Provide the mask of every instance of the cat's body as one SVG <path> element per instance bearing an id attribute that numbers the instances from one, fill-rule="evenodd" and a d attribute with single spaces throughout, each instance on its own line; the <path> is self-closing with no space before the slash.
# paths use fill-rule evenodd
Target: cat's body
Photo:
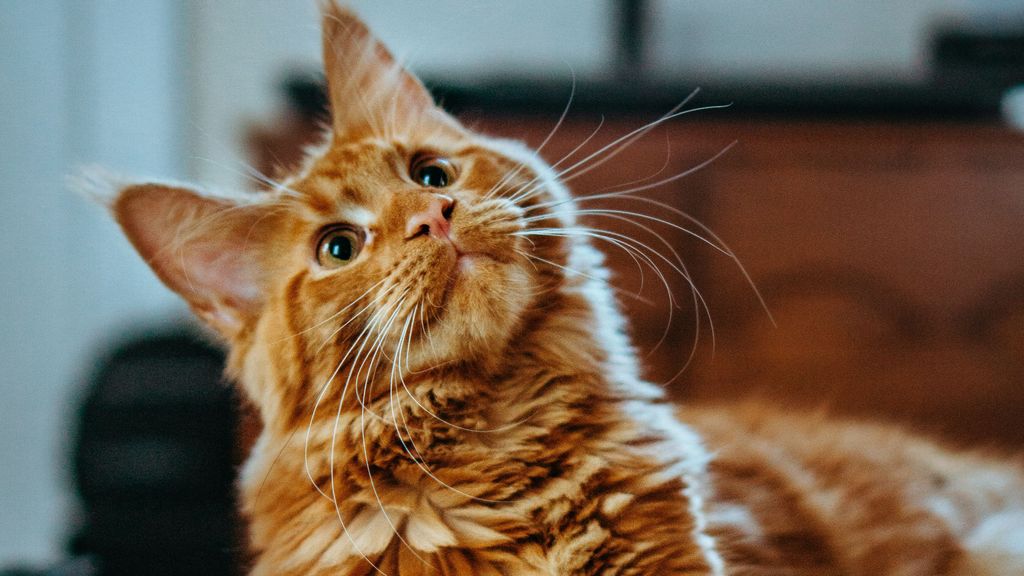
<path id="1" fill-rule="evenodd" d="M 574 203 L 552 170 L 522 145 L 473 134 L 442 112 L 353 16 L 328 3 L 325 7 L 325 56 L 334 120 L 332 139 L 294 176 L 263 197 L 245 201 L 212 197 L 174 186 L 151 184 L 120 188 L 110 203 L 114 215 L 158 275 L 231 343 L 229 371 L 261 413 L 265 427 L 240 480 L 254 554 L 253 575 L 580 574 L 1024 574 L 1024 480 L 1019 469 L 973 456 L 956 456 L 896 430 L 745 409 L 676 410 L 655 387 L 641 381 L 599 254 L 576 228 Z"/>
<path id="2" fill-rule="evenodd" d="M 684 409 L 679 415 L 695 428 L 714 455 L 709 465 L 707 510 L 710 532 L 734 574 L 955 575 L 1024 574 L 1024 475 L 1018 462 L 1009 465 L 979 454 L 954 454 L 931 441 L 891 426 L 830 420 L 823 414 L 786 413 L 753 406 Z M 758 567 L 744 572 L 739 566 Z"/>

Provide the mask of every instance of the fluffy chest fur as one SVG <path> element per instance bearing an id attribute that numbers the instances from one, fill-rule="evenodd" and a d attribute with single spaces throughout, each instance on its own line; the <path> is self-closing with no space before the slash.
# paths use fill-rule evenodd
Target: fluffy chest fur
<path id="1" fill-rule="evenodd" d="M 388 574 L 711 574 L 721 564 L 705 532 L 701 502 L 706 456 L 696 435 L 677 420 L 655 390 L 631 380 L 629 364 L 616 369 L 613 359 L 594 343 L 594 331 L 605 330 L 612 341 L 622 339 L 613 327 L 596 321 L 587 292 L 604 288 L 582 285 L 554 306 L 568 309 L 537 316 L 523 327 L 509 367 L 490 374 L 456 368 L 421 378 L 396 378 L 389 368 L 364 378 L 386 380 L 368 385 L 381 392 L 355 409 L 314 419 L 296 436 L 286 427 L 265 433 L 245 471 L 243 484 L 258 559 L 254 574 L 357 574 L 378 569 Z M 579 369 L 598 364 L 603 370 Z"/>

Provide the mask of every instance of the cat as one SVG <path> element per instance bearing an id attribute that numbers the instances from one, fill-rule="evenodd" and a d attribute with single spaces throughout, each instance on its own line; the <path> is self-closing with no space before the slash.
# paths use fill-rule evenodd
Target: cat
<path id="1" fill-rule="evenodd" d="M 258 410 L 264 428 L 241 475 L 240 490 L 249 524 L 253 576 L 387 575 L 941 575 L 1024 574 L 1024 471 L 1017 465 L 975 454 L 957 454 L 892 427 L 771 411 L 761 406 L 675 407 L 659 388 L 643 381 L 599 253 L 576 223 L 576 205 L 555 171 L 521 143 L 474 133 L 438 107 L 420 82 L 401 67 L 355 15 L 331 1 L 322 4 L 323 49 L 332 121 L 328 138 L 295 174 L 258 195 L 231 196 L 165 183 L 110 183 L 106 204 L 131 242 L 161 280 L 230 345 L 227 373 Z"/>

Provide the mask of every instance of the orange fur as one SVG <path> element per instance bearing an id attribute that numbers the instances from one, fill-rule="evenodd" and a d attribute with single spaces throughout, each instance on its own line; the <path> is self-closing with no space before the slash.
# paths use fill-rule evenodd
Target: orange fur
<path id="1" fill-rule="evenodd" d="M 583 237 L 543 232 L 572 228 L 574 204 L 549 167 L 519 144 L 474 134 L 436 107 L 419 82 L 403 70 L 355 17 L 330 2 L 324 6 L 324 54 L 334 120 L 330 139 L 298 173 L 271 192 L 247 201 L 217 198 L 178 186 L 147 184 L 120 188 L 110 207 L 131 240 L 161 278 L 232 345 L 228 371 L 259 409 L 265 427 L 242 476 L 241 487 L 255 558 L 253 575 L 422 574 L 976 574 L 1020 569 L 1024 511 L 1021 471 L 974 456 L 955 456 L 923 440 L 879 426 L 819 422 L 815 417 L 779 416 L 754 408 L 675 411 L 656 388 L 641 381 L 599 254 Z M 365 244 L 351 262 L 335 267 L 317 263 L 316 245 L 324 230 L 340 222 L 365 235 Z M 410 178 L 409 164 L 425 153 L 448 158 L 457 170 L 443 191 L 421 186 Z M 409 224 L 434 208 L 439 193 L 454 199 L 449 235 L 420 234 Z"/>

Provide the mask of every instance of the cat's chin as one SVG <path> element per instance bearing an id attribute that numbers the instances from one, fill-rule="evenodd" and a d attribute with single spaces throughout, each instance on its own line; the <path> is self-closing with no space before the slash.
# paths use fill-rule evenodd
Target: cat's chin
<path id="1" fill-rule="evenodd" d="M 424 335 L 418 356 L 427 365 L 459 363 L 476 359 L 500 357 L 519 325 L 530 302 L 528 296 L 532 292 L 530 275 L 517 263 L 502 262 L 482 252 L 459 253 L 452 266 L 449 282 L 439 314 Z"/>

